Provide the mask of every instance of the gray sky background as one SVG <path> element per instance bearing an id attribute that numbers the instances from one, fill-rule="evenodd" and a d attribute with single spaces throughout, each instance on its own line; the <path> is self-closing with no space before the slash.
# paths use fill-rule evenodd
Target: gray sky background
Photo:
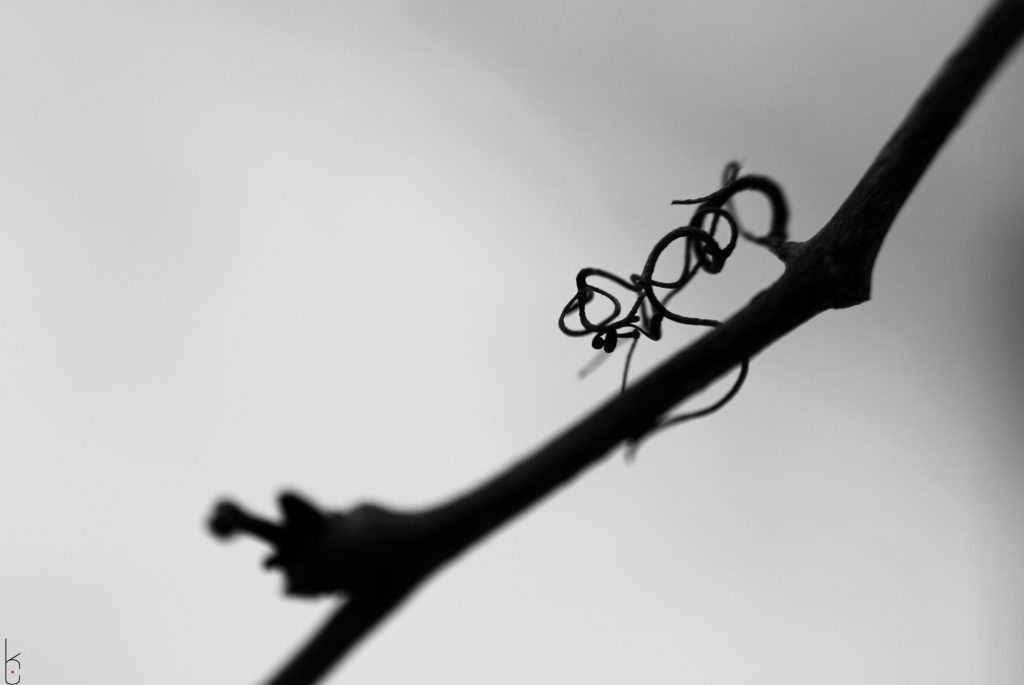
<path id="1" fill-rule="evenodd" d="M 922 87 L 985 5 L 977 0 L 714 2 L 12 2 L 0 6 L 0 449 L 2 455 L 0 631 L 22 655 L 24 683 L 257 683 L 282 661 L 330 609 L 327 603 L 282 601 L 279 578 L 259 572 L 264 550 L 255 543 L 215 544 L 202 527 L 211 503 L 228 494 L 268 513 L 286 485 L 337 508 L 367 499 L 408 507 L 439 501 L 501 468 L 616 391 L 620 358 L 581 383 L 574 373 L 591 358 L 587 342 L 562 337 L 554 324 L 581 266 L 636 272 L 657 238 L 689 218 L 668 200 L 710 192 L 729 158 L 781 181 L 792 205 L 794 238 L 806 239 L 827 220 Z M 821 317 L 755 359 L 745 391 L 722 413 L 650 440 L 631 467 L 618 455 L 432 580 L 328 682 L 530 683 L 1012 683 L 1024 669 L 1022 374 L 1024 67 L 1018 54 L 991 87 L 905 207 L 879 259 L 872 303 Z M 779 274 L 774 258 L 746 243 L 726 270 L 676 302 L 694 315 L 725 318 Z M 666 341 L 637 350 L 642 371 L 693 335 L 674 330 Z"/>

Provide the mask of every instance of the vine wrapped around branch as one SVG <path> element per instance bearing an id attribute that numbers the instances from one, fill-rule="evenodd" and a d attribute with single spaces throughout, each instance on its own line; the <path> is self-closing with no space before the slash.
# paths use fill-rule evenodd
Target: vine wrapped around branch
<path id="1" fill-rule="evenodd" d="M 609 451 L 648 432 L 676 405 L 820 313 L 864 303 L 870 296 L 872 270 L 880 247 L 899 210 L 956 126 L 1024 32 L 1024 0 L 997 1 L 933 80 L 829 222 L 806 243 L 785 243 L 785 234 L 770 228 L 767 235 L 754 239 L 775 252 L 787 265 L 782 276 L 741 310 L 534 451 L 481 485 L 436 507 L 413 513 L 395 512 L 376 505 L 362 505 L 347 512 L 325 513 L 295 495 L 283 498 L 284 526 L 261 520 L 226 502 L 216 508 L 210 527 L 221 537 L 241 532 L 259 537 L 278 549 L 275 562 L 288 576 L 293 593 L 330 593 L 344 597 L 344 603 L 270 681 L 270 685 L 309 685 L 319 678 L 433 572 L 600 461 Z M 684 234 L 702 245 L 690 257 L 699 265 L 719 265 L 724 248 L 692 233 Z M 653 265 L 644 284 L 635 284 L 650 305 L 645 331 L 652 333 L 654 315 L 672 318 L 655 305 Z M 720 208 L 740 183 L 757 184 L 760 177 L 740 177 L 700 201 Z M 620 333 L 612 320 L 598 322 L 586 335 Z M 582 306 L 590 295 L 578 285 L 577 296 Z"/>
<path id="2" fill-rule="evenodd" d="M 652 249 L 640 274 L 632 274 L 627 280 L 611 272 L 596 268 L 581 268 L 576 277 L 577 291 L 562 310 L 558 324 L 564 334 L 575 337 L 592 335 L 592 347 L 608 354 L 614 352 L 620 339 L 630 340 L 622 375 L 621 392 L 626 389 L 631 361 L 641 336 L 656 342 L 661 339 L 663 322 L 667 320 L 686 325 L 717 327 L 721 321 L 684 315 L 670 310 L 667 305 L 702 271 L 714 275 L 722 271 L 737 245 L 739 235 L 780 255 L 784 254 L 788 237 L 787 227 L 789 212 L 782 189 L 770 178 L 755 175 L 739 176 L 740 165 L 733 160 L 723 170 L 722 189 L 703 197 L 672 202 L 676 205 L 697 205 L 688 225 L 676 228 L 661 238 Z M 769 202 L 771 217 L 768 232 L 761 237 L 742 227 L 731 200 L 744 190 L 762 193 Z M 737 394 L 749 373 L 749 358 L 740 363 L 740 371 L 727 393 L 712 405 L 664 419 L 646 431 L 645 436 L 671 425 L 707 415 L 721 408 Z M 654 276 L 658 261 L 667 248 L 679 240 L 683 240 L 683 262 L 679 276 L 675 280 L 659 281 Z M 622 302 L 608 290 L 592 284 L 591 278 L 604 278 L 635 294 L 634 302 L 624 314 Z M 599 297 L 611 305 L 611 312 L 595 323 L 587 313 L 587 309 Z M 717 241 L 716 235 L 722 219 L 728 227 L 728 238 L 724 246 Z M 570 328 L 566 319 L 575 314 L 581 328 Z M 641 437 L 637 435 L 631 442 L 631 452 Z M 663 297 L 659 297 L 658 290 L 667 290 Z M 594 367 L 591 363 L 581 374 Z M 605 359 L 600 352 L 597 360 Z"/>

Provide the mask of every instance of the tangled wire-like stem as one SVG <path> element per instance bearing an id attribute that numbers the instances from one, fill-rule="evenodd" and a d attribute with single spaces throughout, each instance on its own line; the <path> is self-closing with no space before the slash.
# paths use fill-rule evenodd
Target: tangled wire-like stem
<path id="1" fill-rule="evenodd" d="M 781 187 L 770 178 L 754 175 L 740 176 L 740 165 L 733 160 L 724 168 L 721 189 L 702 197 L 672 201 L 673 205 L 697 205 L 689 223 L 665 234 L 653 247 L 640 274 L 633 274 L 627 279 L 605 270 L 596 268 L 581 268 L 576 277 L 576 292 L 563 309 L 559 318 L 559 328 L 566 335 L 575 337 L 592 336 L 592 348 L 602 351 L 597 359 L 582 370 L 580 376 L 585 375 L 617 348 L 619 339 L 631 340 L 622 373 L 621 392 L 627 387 L 629 370 L 636 347 L 642 336 L 656 342 L 662 335 L 662 324 L 666 320 L 686 325 L 714 327 L 720 324 L 719 320 L 683 315 L 668 308 L 668 303 L 702 271 L 712 275 L 722 272 L 740 237 L 765 247 L 784 258 L 787 241 L 788 208 Z M 769 203 L 771 218 L 767 233 L 759 236 L 745 229 L 739 220 L 732 201 L 737 193 L 752 191 L 763 195 Z M 749 359 L 742 360 L 739 373 L 727 393 L 715 403 L 698 410 L 682 413 L 662 420 L 645 432 L 645 436 L 671 425 L 710 414 L 723 406 L 737 394 L 749 372 Z M 684 240 L 683 264 L 678 277 L 668 281 L 655 280 L 654 274 L 659 259 L 666 249 L 678 240 Z M 637 295 L 628 310 L 611 292 L 592 283 L 592 278 L 603 278 Z M 596 322 L 589 316 L 587 310 L 600 297 L 611 307 L 611 313 Z M 723 222 L 728 232 L 727 240 L 721 245 L 716 235 Z M 570 328 L 566 319 L 575 313 L 581 328 Z M 630 446 L 631 455 L 643 436 L 637 436 Z"/>

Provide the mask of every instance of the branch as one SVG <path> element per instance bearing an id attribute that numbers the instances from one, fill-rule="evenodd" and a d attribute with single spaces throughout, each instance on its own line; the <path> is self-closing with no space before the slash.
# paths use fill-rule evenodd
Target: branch
<path id="1" fill-rule="evenodd" d="M 308 685 L 319 678 L 429 575 L 492 532 L 573 479 L 621 443 L 640 439 L 673 407 L 821 312 L 861 304 L 869 299 L 873 267 L 882 242 L 902 205 L 940 149 L 1024 31 L 1024 0 L 1002 0 L 994 4 L 924 92 L 832 219 L 808 242 L 783 244 L 775 250 L 787 266 L 782 276 L 733 317 L 660 365 L 630 388 L 590 413 L 544 446 L 480 486 L 433 509 L 412 513 L 395 512 L 367 504 L 345 513 L 325 513 L 296 495 L 283 496 L 284 525 L 263 521 L 230 504 L 218 505 L 210 525 L 222 537 L 241 531 L 261 538 L 277 549 L 267 564 L 281 567 L 288 578 L 288 593 L 303 595 L 335 594 L 349 598 L 274 678 L 269 685 Z"/>

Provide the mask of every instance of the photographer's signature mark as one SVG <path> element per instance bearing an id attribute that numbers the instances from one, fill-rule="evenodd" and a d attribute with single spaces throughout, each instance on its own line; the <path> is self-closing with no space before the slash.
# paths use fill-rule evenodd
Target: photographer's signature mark
<path id="1" fill-rule="evenodd" d="M 4 672 L 6 685 L 18 685 L 21 681 L 21 672 L 20 674 L 21 665 L 19 659 L 22 653 L 18 652 L 12 656 L 8 657 L 8 647 L 7 640 L 5 637 L 4 642 L 4 649 L 5 663 Z"/>

